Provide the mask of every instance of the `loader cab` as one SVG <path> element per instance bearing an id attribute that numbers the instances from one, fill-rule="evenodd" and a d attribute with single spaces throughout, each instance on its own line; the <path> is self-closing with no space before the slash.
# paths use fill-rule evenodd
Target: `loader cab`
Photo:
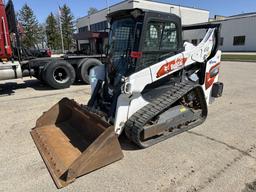
<path id="1" fill-rule="evenodd" d="M 182 44 L 181 19 L 177 16 L 173 14 L 163 13 L 138 9 L 131 10 L 124 10 L 115 12 L 109 15 L 111 26 L 109 37 L 108 66 L 108 77 L 111 84 L 118 84 L 122 77 L 128 76 L 136 72 L 148 67 L 169 57 L 183 51 Z"/>
<path id="2" fill-rule="evenodd" d="M 108 17 L 110 21 L 111 27 L 109 34 L 109 48 L 107 56 L 106 72 L 102 97 L 99 102 L 104 101 L 101 110 L 107 113 L 109 117 L 114 117 L 118 97 L 119 97 L 125 78 L 137 72 L 153 65 L 171 56 L 183 51 L 182 45 L 181 28 L 181 21 L 179 17 L 173 14 L 163 13 L 138 9 L 133 9 L 131 10 L 123 10 L 111 13 Z"/>

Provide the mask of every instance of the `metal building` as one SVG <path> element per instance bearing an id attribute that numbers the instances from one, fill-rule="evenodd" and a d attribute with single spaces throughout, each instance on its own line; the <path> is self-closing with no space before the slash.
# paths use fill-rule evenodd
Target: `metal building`
<path id="1" fill-rule="evenodd" d="M 242 14 L 234 16 L 229 17 L 222 21 L 219 22 L 222 23 L 221 38 L 221 49 L 224 51 L 256 51 L 256 13 L 245 13 L 247 14 Z"/>
<path id="2" fill-rule="evenodd" d="M 210 22 L 217 23 L 222 23 L 221 34 L 220 48 L 222 51 L 229 52 L 255 52 L 256 50 L 256 12 L 252 13 L 246 13 L 227 17 L 219 16 L 215 16 L 215 18 L 210 20 Z M 200 41 L 203 37 L 203 35 L 198 32 L 195 31 L 189 34 L 185 34 L 184 36 L 186 40 L 194 44 L 196 44 L 200 42 Z"/>
<path id="3" fill-rule="evenodd" d="M 201 9 L 170 4 L 153 1 L 139 0 L 126 0 L 112 6 L 108 8 L 103 9 L 92 15 L 83 17 L 77 20 L 77 27 L 79 33 L 84 33 L 88 31 L 96 32 L 103 31 L 108 27 L 107 17 L 106 19 L 107 14 L 118 10 L 138 8 L 143 9 L 163 12 L 172 13 L 177 15 L 182 18 L 182 24 L 185 25 L 193 24 L 197 23 L 208 22 L 209 18 L 209 11 Z M 89 41 L 80 39 L 78 42 L 78 48 L 80 49 L 84 47 L 88 46 Z"/>

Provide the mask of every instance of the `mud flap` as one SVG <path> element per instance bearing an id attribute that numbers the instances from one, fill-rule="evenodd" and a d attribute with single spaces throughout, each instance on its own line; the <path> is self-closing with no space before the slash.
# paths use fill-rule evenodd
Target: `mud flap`
<path id="1" fill-rule="evenodd" d="M 119 160 L 123 158 L 123 154 L 117 137 L 112 126 L 95 115 L 83 109 L 75 102 L 66 98 L 64 98 L 58 103 L 40 117 L 37 121 L 36 126 L 31 132 L 32 137 L 49 171 L 54 181 L 58 188 L 64 187 L 75 180 L 76 178 Z"/>

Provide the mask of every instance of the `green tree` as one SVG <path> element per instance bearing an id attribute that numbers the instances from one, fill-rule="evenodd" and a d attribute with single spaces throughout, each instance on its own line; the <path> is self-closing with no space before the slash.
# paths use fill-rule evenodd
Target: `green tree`
<path id="1" fill-rule="evenodd" d="M 64 42 L 64 46 L 65 50 L 70 50 L 70 49 L 73 45 L 74 41 L 73 40 L 73 34 L 75 31 L 74 21 L 74 17 L 72 13 L 71 14 L 71 10 L 65 3 L 64 5 L 61 9 L 61 15 L 62 29 Z"/>
<path id="2" fill-rule="evenodd" d="M 90 7 L 88 11 L 88 15 L 91 15 L 99 11 L 97 10 L 99 9 L 92 7 Z"/>
<path id="3" fill-rule="evenodd" d="M 21 39 L 24 46 L 27 47 L 32 48 L 30 47 L 35 47 L 35 46 L 38 42 L 38 38 L 39 28 L 38 21 L 33 11 L 28 5 L 29 4 L 24 4 L 24 5 L 21 9 L 18 14 L 18 18 L 19 22 L 22 26 L 24 30 L 24 34 Z"/>
<path id="4" fill-rule="evenodd" d="M 47 39 L 48 47 L 55 50 L 60 49 L 61 45 L 60 42 L 61 42 L 59 29 L 58 22 L 56 18 L 53 13 L 49 13 L 51 14 L 47 17 L 45 30 L 46 30 Z"/>
<path id="5" fill-rule="evenodd" d="M 46 29 L 46 28 L 45 24 L 39 24 L 38 31 L 38 41 L 37 43 L 39 48 L 45 48 L 47 40 Z"/>

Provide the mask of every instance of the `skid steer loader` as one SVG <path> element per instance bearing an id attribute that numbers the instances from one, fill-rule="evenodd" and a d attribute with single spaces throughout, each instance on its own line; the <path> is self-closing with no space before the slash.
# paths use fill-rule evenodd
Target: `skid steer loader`
<path id="1" fill-rule="evenodd" d="M 90 70 L 90 78 L 92 90 L 91 98 L 87 105 L 79 105 L 75 101 L 65 98 L 40 117 L 31 133 L 35 143 L 48 169 L 58 188 L 64 187 L 80 176 L 93 171 L 123 158 L 122 151 L 117 137 L 124 131 L 128 139 L 141 148 L 146 148 L 175 135 L 183 132 L 203 123 L 207 116 L 207 106 L 222 95 L 223 84 L 218 81 L 221 53 L 218 49 L 220 24 L 204 24 L 196 26 L 182 27 L 180 18 L 176 15 L 136 9 L 113 12 L 109 15 L 111 26 L 109 37 L 108 62 L 104 65 L 96 67 Z M 182 30 L 205 29 L 206 34 L 202 41 L 196 46 L 186 42 L 182 46 Z"/>

